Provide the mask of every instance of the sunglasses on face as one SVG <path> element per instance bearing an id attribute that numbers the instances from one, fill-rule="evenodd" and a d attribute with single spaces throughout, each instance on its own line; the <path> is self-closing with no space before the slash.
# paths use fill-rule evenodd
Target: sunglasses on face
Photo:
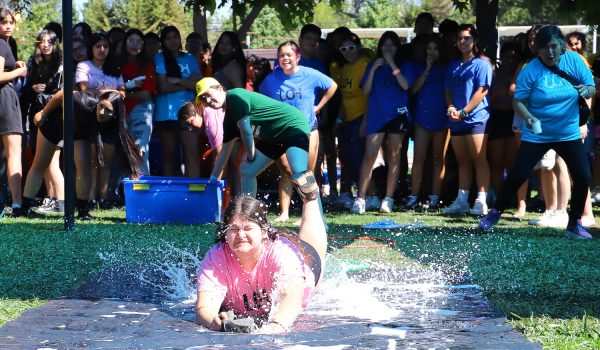
<path id="1" fill-rule="evenodd" d="M 355 51 L 356 47 L 356 45 L 351 45 L 349 46 L 342 46 L 338 49 L 343 53 L 347 52 L 351 52 Z"/>

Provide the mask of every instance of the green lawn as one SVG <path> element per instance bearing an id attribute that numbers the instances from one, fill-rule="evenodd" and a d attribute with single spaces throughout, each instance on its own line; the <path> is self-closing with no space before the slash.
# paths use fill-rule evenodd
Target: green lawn
<path id="1" fill-rule="evenodd" d="M 487 296 L 511 321 L 514 326 L 532 340 L 541 342 L 548 349 L 581 349 L 600 348 L 600 268 L 598 262 L 600 240 L 576 241 L 563 238 L 561 230 L 534 228 L 523 222 L 503 220 L 491 234 L 482 234 L 476 227 L 476 220 L 468 216 L 445 217 L 436 214 L 398 213 L 391 215 L 376 214 L 359 216 L 337 213 L 328 215 L 332 248 L 336 248 L 352 242 L 355 236 L 367 236 L 394 240 L 396 254 L 388 254 L 384 251 L 358 249 L 342 253 L 348 258 L 387 260 L 401 259 L 403 263 L 416 263 L 442 270 L 448 276 L 469 276 L 484 289 Z M 61 220 L 31 220 L 3 218 L 0 223 L 0 325 L 15 318 L 24 310 L 41 305 L 46 300 L 65 295 L 95 272 L 112 263 L 149 262 L 164 259 L 165 249 L 172 246 L 193 252 L 200 258 L 212 243 L 215 226 L 149 225 L 125 224 L 123 210 L 94 212 L 99 219 L 88 223 L 78 223 L 75 232 L 63 233 Z M 429 228 L 398 234 L 383 231 L 366 231 L 360 228 L 361 224 L 390 217 L 402 223 L 419 222 Z M 591 230 L 595 238 L 600 238 L 600 230 Z"/>

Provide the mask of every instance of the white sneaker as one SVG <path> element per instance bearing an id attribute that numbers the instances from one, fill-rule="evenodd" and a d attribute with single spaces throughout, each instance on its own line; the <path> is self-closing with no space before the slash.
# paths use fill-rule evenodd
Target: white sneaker
<path id="1" fill-rule="evenodd" d="M 475 200 L 473 207 L 469 212 L 472 215 L 480 216 L 483 215 L 487 215 L 488 211 L 488 208 L 486 203 L 478 200 Z"/>
<path id="2" fill-rule="evenodd" d="M 461 200 L 456 199 L 451 205 L 443 209 L 442 212 L 444 214 L 468 213 L 470 211 L 468 203 L 460 201 Z"/>
<path id="3" fill-rule="evenodd" d="M 538 226 L 556 228 L 560 228 L 564 229 L 567 227 L 569 219 L 568 213 L 564 210 L 556 210 L 548 217 L 538 223 Z"/>
<path id="4" fill-rule="evenodd" d="M 393 210 L 393 205 L 394 199 L 390 197 L 385 197 L 381 204 L 380 211 L 380 212 L 387 213 L 391 213 Z"/>
<path id="5" fill-rule="evenodd" d="M 366 203 L 364 199 L 359 197 L 357 197 L 354 201 L 354 202 L 351 209 L 353 213 L 358 214 L 365 214 L 366 210 Z"/>
<path id="6" fill-rule="evenodd" d="M 31 208 L 32 211 L 38 214 L 45 215 L 60 214 L 64 214 L 64 201 L 55 200 L 51 200 L 45 205 L 42 204 L 42 206 Z"/>
<path id="7" fill-rule="evenodd" d="M 529 224 L 532 225 L 539 225 L 540 222 L 547 222 L 554 212 L 554 210 L 546 210 L 544 213 L 537 218 L 536 218 L 529 220 Z"/>
<path id="8" fill-rule="evenodd" d="M 379 210 L 382 204 L 382 201 L 376 196 L 367 196 L 366 199 L 366 210 Z"/>
<path id="9" fill-rule="evenodd" d="M 543 156 L 539 163 L 540 164 L 540 168 L 546 170 L 551 170 L 554 168 L 556 161 L 556 152 L 550 148 Z"/>
<path id="10" fill-rule="evenodd" d="M 337 200 L 337 204 L 343 207 L 348 209 L 352 208 L 354 201 L 354 200 L 350 194 L 348 193 L 342 193 L 338 196 Z"/>

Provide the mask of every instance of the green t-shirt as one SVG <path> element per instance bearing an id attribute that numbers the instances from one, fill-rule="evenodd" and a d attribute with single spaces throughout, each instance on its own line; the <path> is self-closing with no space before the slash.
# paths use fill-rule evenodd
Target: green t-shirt
<path id="1" fill-rule="evenodd" d="M 292 106 L 283 103 L 261 94 L 240 88 L 237 88 L 227 91 L 226 104 L 225 108 L 226 112 L 224 120 L 224 133 L 223 142 L 227 142 L 236 137 L 239 137 L 240 133 L 237 122 L 247 116 L 249 117 L 254 137 L 263 141 L 274 142 L 302 134 L 310 134 L 310 129 L 307 120 L 300 110 Z"/>

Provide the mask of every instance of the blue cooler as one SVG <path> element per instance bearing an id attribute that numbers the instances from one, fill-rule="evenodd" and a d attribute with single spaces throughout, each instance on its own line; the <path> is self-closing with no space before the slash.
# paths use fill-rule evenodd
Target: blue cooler
<path id="1" fill-rule="evenodd" d="M 225 181 L 221 181 L 209 183 L 207 179 L 196 178 L 143 176 L 136 180 L 127 179 L 123 181 L 125 197 L 126 221 L 133 223 L 167 223 L 196 224 L 220 222 L 222 218 L 222 197 Z"/>

